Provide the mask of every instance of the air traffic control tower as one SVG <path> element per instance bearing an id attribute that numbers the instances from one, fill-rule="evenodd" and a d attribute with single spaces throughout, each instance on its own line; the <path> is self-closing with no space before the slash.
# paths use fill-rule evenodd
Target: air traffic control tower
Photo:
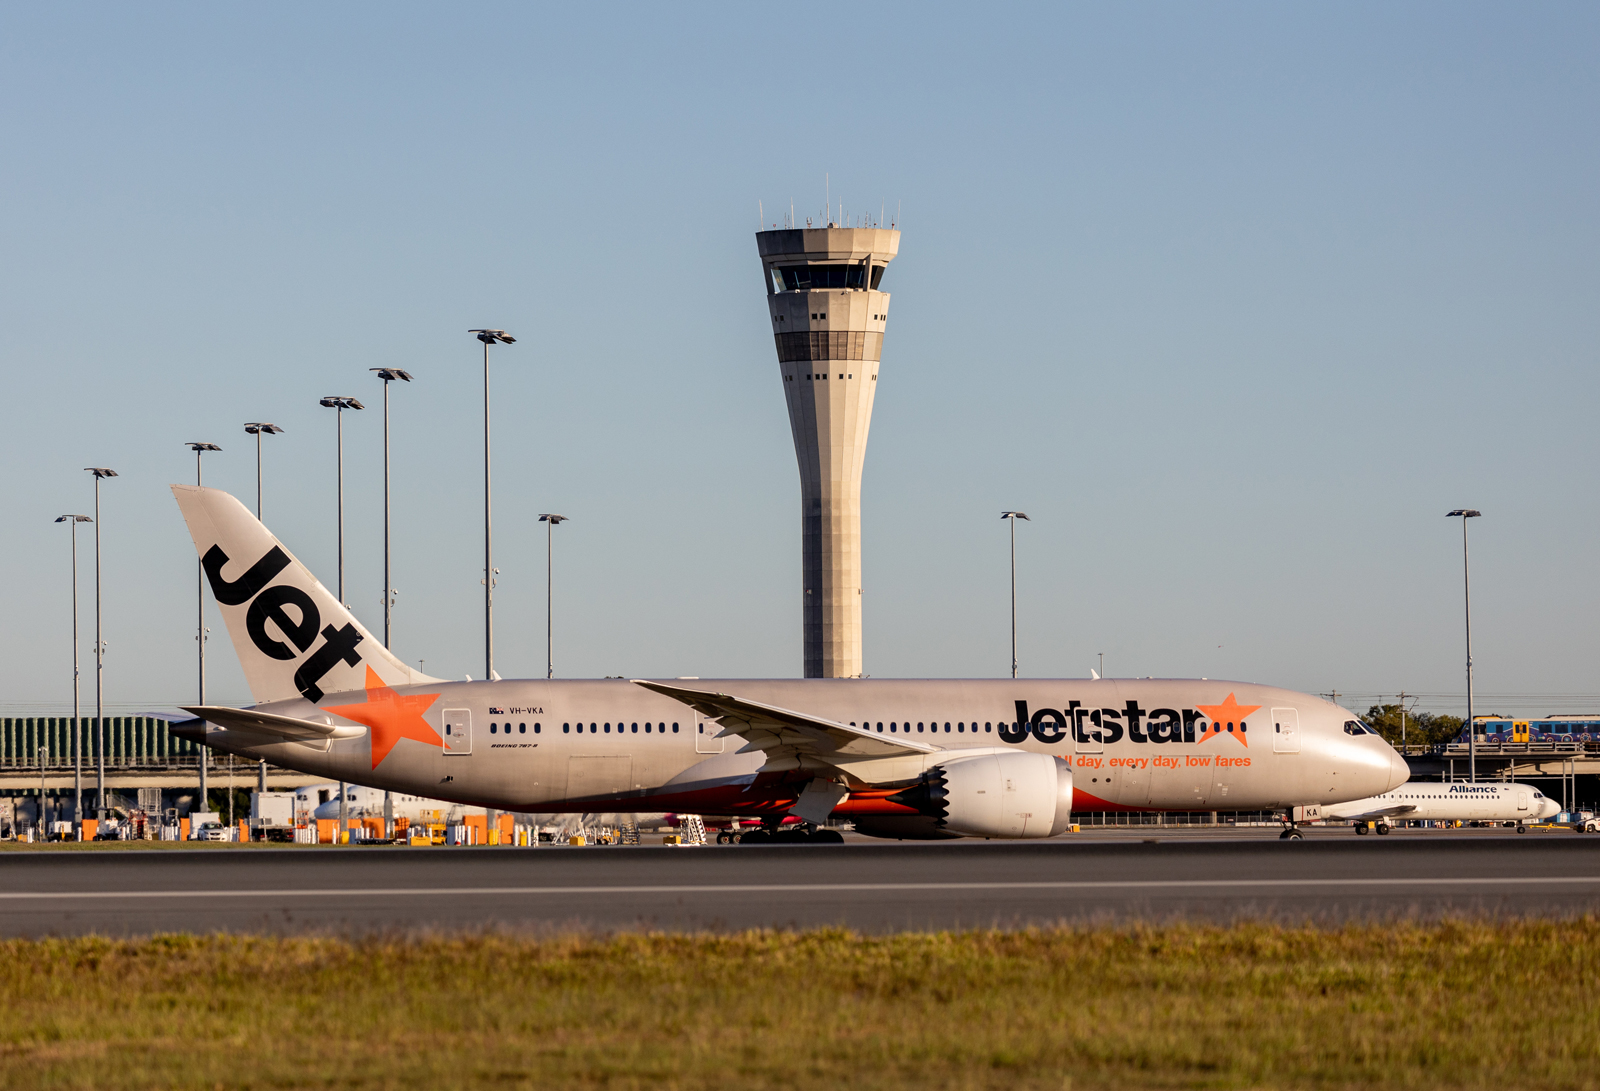
<path id="1" fill-rule="evenodd" d="M 860 521 L 860 486 L 890 295 L 878 290 L 886 266 L 897 254 L 900 231 L 880 228 L 839 228 L 830 224 L 827 228 L 770 230 L 757 233 L 776 347 L 799 466 L 802 498 L 804 678 L 858 678 L 863 671 Z"/>

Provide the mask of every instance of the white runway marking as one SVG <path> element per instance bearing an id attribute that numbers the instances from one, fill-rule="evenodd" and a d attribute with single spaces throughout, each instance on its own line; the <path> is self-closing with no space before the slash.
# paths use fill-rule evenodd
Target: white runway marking
<path id="1" fill-rule="evenodd" d="M 1508 887 L 1600 884 L 1600 876 L 1370 878 L 961 882 L 563 886 L 349 888 L 104 891 L 0 891 L 0 902 L 55 900 L 104 900 L 242 898 L 352 898 L 375 897 L 591 895 L 618 894 L 859 893 L 891 892 L 1054 891 L 1058 892 L 1315 889 L 1335 889 L 1392 887 Z"/>

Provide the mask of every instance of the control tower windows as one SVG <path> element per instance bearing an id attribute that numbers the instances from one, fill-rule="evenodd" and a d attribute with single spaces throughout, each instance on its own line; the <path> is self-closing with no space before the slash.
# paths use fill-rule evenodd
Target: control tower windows
<path id="1" fill-rule="evenodd" d="M 823 264 L 776 267 L 772 270 L 775 290 L 779 292 L 834 289 L 866 289 L 870 283 L 871 290 L 878 290 L 885 266 L 873 265 L 869 274 L 866 266 L 858 263 Z"/>
<path id="2" fill-rule="evenodd" d="M 818 361 L 879 361 L 882 353 L 883 333 L 869 331 L 810 331 L 812 332 L 778 333 L 774 335 L 780 363 Z"/>

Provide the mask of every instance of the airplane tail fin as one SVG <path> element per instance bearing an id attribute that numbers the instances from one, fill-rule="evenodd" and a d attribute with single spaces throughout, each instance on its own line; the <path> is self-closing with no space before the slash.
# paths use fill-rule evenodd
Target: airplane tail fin
<path id="1" fill-rule="evenodd" d="M 257 704 L 302 697 L 315 703 L 326 693 L 365 689 L 365 668 L 370 667 L 387 686 L 439 683 L 397 659 L 232 495 L 214 488 L 173 484 L 172 489 L 202 561 L 203 568 L 226 624 Z"/>

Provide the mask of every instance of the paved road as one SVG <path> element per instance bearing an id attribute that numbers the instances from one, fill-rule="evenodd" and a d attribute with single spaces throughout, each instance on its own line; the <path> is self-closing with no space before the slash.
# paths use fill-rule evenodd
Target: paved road
<path id="1" fill-rule="evenodd" d="M 1226 839 L 1158 835 L 1154 842 L 1111 837 L 1034 843 L 855 843 L 838 846 L 566 849 L 253 848 L 230 851 L 16 852 L 0 856 L 0 936 L 159 932 L 360 933 L 493 927 L 723 929 L 841 924 L 868 931 L 1130 920 L 1228 920 L 1249 917 L 1322 921 L 1471 914 L 1561 916 L 1600 911 L 1600 839 L 1576 835 L 1388 837 L 1314 837 L 1299 843 L 1281 843 L 1267 835 Z"/>

